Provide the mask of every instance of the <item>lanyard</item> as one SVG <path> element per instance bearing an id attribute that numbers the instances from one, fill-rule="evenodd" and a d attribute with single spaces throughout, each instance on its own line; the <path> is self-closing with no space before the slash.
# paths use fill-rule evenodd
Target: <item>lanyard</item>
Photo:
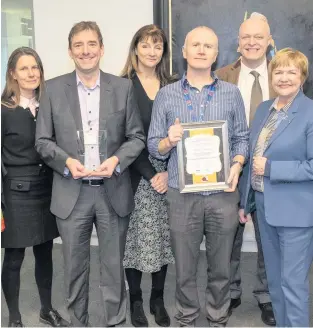
<path id="1" fill-rule="evenodd" d="M 216 84 L 218 80 L 216 78 L 215 80 L 208 88 L 208 92 L 206 101 L 204 106 L 200 106 L 200 115 L 199 120 L 196 114 L 196 110 L 193 107 L 191 99 L 189 90 L 186 85 L 183 86 L 183 90 L 184 98 L 186 102 L 188 110 L 191 112 L 191 116 L 192 122 L 202 122 L 204 118 L 205 110 L 208 104 L 211 100 L 216 89 Z"/>

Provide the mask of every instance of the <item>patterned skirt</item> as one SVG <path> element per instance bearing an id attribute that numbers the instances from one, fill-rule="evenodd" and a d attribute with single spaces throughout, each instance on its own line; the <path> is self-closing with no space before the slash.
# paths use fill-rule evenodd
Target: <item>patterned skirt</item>
<path id="1" fill-rule="evenodd" d="M 170 236 L 167 209 L 165 194 L 159 194 L 152 188 L 149 181 L 141 178 L 135 197 L 135 208 L 131 215 L 126 241 L 125 254 L 123 263 L 125 268 L 134 268 L 141 271 L 150 273 L 159 271 L 161 267 L 167 264 L 174 263 L 174 259 L 171 248 Z M 166 170 L 166 164 L 163 162 L 150 157 L 150 161 L 158 173 Z"/>

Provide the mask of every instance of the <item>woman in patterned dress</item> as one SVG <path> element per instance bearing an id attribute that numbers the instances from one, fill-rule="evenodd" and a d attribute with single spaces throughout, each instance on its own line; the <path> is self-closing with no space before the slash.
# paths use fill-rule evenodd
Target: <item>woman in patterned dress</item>
<path id="1" fill-rule="evenodd" d="M 140 287 L 142 272 L 152 273 L 152 287 L 150 301 L 150 311 L 154 316 L 157 324 L 165 327 L 170 325 L 170 319 L 165 308 L 163 299 L 165 278 L 168 264 L 174 262 L 170 242 L 170 237 L 167 211 L 164 194 L 167 190 L 168 175 L 166 171 L 166 163 L 151 157 L 146 147 L 130 168 L 135 201 L 135 208 L 132 213 L 127 236 L 124 263 L 127 280 L 129 285 L 131 321 L 135 327 L 148 327 L 148 322 L 143 309 L 142 291 Z M 169 55 L 168 44 L 164 31 L 154 25 L 147 25 L 138 30 L 132 39 L 126 64 L 122 72 L 122 76 L 131 79 L 133 82 L 138 105 L 146 135 L 148 134 L 154 97 L 161 87 L 175 80 L 169 74 Z"/>

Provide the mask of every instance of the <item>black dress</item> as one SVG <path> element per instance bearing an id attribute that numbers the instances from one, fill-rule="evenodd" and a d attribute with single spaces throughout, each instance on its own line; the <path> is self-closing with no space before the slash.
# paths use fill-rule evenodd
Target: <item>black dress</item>
<path id="1" fill-rule="evenodd" d="M 163 266 L 174 262 L 174 260 L 171 248 L 169 227 L 167 209 L 165 195 L 157 193 L 151 186 L 149 180 L 158 172 L 166 171 L 166 162 L 155 159 L 150 156 L 146 147 L 130 168 L 133 190 L 134 190 L 135 208 L 131 215 L 126 241 L 125 254 L 123 263 L 125 268 L 133 268 L 145 272 L 151 273 L 160 271 Z M 146 135 L 148 134 L 151 118 L 153 102 L 147 95 L 137 75 L 134 76 L 133 83 L 135 92 L 141 117 Z"/>
<path id="2" fill-rule="evenodd" d="M 25 109 L 19 106 L 15 108 L 9 108 L 3 105 L 1 107 L 1 123 L 2 127 L 1 131 L 2 179 L 2 188 L 1 203 L 6 227 L 1 236 L 1 243 L 3 248 L 23 248 L 41 244 L 59 236 L 54 215 L 50 212 L 50 208 L 52 184 L 52 170 L 45 165 L 34 148 L 35 142 L 36 119 L 29 109 Z"/>

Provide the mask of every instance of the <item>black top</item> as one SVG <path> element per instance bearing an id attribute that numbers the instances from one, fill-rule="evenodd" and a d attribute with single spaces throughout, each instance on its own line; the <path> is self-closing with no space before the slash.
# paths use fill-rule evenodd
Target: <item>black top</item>
<path id="1" fill-rule="evenodd" d="M 21 167 L 21 171 L 25 171 L 25 175 L 38 175 L 38 171 L 35 169 L 33 173 L 26 169 L 25 166 L 34 167 L 34 168 L 42 167 L 44 163 L 35 149 L 36 116 L 34 117 L 29 108 L 25 109 L 19 106 L 15 108 L 9 108 L 2 104 L 1 107 L 1 146 L 2 164 L 7 169 Z"/>
<path id="2" fill-rule="evenodd" d="M 132 184 L 133 190 L 135 194 L 141 177 L 142 176 L 148 181 L 157 173 L 148 158 L 149 154 L 146 146 L 139 156 L 133 163 L 130 167 Z M 150 99 L 146 93 L 137 75 L 135 74 L 132 80 L 141 118 L 143 125 L 146 137 L 148 134 L 151 118 L 153 104 L 153 100 Z"/>

